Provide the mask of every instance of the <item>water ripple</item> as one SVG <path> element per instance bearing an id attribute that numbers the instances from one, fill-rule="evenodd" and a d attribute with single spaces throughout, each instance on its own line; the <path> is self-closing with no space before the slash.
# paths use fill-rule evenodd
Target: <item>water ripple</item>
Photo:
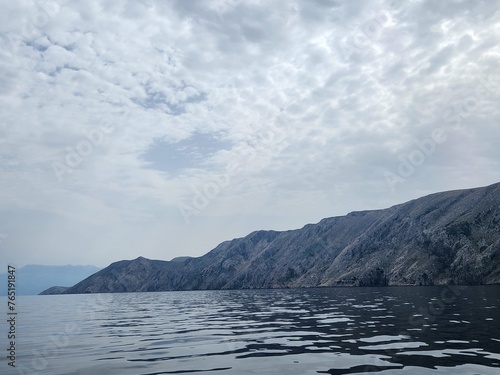
<path id="1" fill-rule="evenodd" d="M 229 374 L 259 373 L 264 374 L 360 374 L 371 372 L 386 374 L 443 374 L 452 371 L 457 374 L 491 374 L 500 372 L 500 328 L 496 314 L 500 305 L 500 286 L 470 287 L 436 314 L 428 306 L 436 306 L 442 290 L 438 287 L 417 288 L 349 288 L 290 290 L 224 291 L 141 293 L 105 295 L 47 296 L 24 297 L 25 310 L 19 325 L 20 348 L 18 360 L 24 373 L 81 375 L 100 373 L 114 375 L 140 374 L 145 375 L 194 373 Z M 5 359 L 0 359 L 0 366 L 6 366 Z"/>

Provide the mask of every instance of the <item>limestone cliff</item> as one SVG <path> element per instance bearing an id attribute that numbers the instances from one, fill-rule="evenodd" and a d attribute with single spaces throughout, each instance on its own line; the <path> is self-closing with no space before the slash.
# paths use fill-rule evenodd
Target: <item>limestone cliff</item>
<path id="1" fill-rule="evenodd" d="M 326 218 L 316 224 L 309 224 L 300 229 L 281 232 L 271 231 L 256 231 L 245 237 L 224 242 L 205 255 L 198 258 L 187 258 L 169 262 L 142 258 L 114 263 L 70 288 L 64 293 L 123 292 L 181 290 L 342 286 L 422 285 L 451 284 L 500 284 L 500 183 L 486 187 L 437 193 L 383 210 L 353 212 L 345 216 Z"/>

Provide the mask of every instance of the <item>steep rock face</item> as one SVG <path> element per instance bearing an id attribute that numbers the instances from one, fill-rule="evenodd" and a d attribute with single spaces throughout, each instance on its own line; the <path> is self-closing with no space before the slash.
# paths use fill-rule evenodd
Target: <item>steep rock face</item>
<path id="1" fill-rule="evenodd" d="M 66 293 L 117 292 L 132 291 L 220 289 L 336 286 L 425 285 L 442 284 L 487 284 L 500 283 L 500 183 L 487 187 L 434 194 L 383 210 L 353 212 L 345 216 L 324 219 L 316 224 L 309 224 L 300 229 L 281 232 L 271 231 L 256 231 L 245 237 L 224 242 L 202 257 L 168 262 L 143 259 L 117 262 L 70 288 Z"/>

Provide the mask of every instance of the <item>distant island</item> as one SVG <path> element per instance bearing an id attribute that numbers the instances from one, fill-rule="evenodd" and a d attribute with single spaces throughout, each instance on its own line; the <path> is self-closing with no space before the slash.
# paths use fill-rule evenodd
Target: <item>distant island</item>
<path id="1" fill-rule="evenodd" d="M 100 270 L 100 268 L 89 265 L 69 265 L 59 266 L 37 265 L 27 265 L 17 269 L 16 295 L 36 295 L 48 288 L 54 285 L 72 285 L 91 275 Z M 7 284 L 5 283 L 3 287 L 0 287 L 0 296 L 7 296 Z M 0 280 L 7 280 L 8 273 L 0 273 Z"/>
<path id="2" fill-rule="evenodd" d="M 67 289 L 56 288 L 47 290 L 45 294 L 61 294 L 135 292 L 191 290 L 320 287 L 339 286 L 381 286 L 465 284 L 469 285 L 500 284 L 500 182 L 486 187 L 437 193 L 386 209 L 354 212 L 344 216 L 323 219 L 318 224 L 309 224 L 300 229 L 285 231 L 256 231 L 244 237 L 223 242 L 206 254 L 198 258 L 182 257 L 170 261 L 150 260 L 142 257 L 116 262 Z"/>

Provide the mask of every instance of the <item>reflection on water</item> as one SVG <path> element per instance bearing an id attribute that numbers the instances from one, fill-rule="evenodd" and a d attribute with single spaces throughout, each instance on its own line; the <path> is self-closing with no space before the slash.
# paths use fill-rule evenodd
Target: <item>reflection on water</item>
<path id="1" fill-rule="evenodd" d="M 481 287 L 338 288 L 283 290 L 178 292 L 20 297 L 18 323 L 18 367 L 14 373 L 39 374 L 139 374 L 143 375 L 200 373 L 215 374 L 359 374 L 368 373 L 391 374 L 500 374 L 500 286 Z M 3 355 L 0 368 L 10 370 Z"/>

